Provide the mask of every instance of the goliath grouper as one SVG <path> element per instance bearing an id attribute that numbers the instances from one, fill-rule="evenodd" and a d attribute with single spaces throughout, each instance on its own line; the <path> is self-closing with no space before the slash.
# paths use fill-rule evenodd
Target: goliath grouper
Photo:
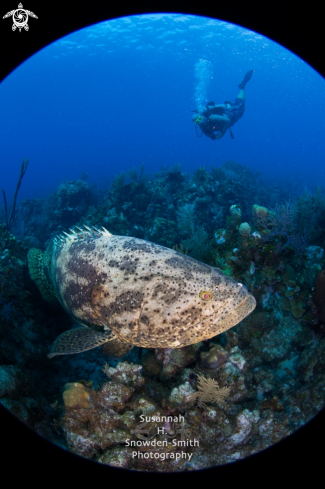
<path id="1" fill-rule="evenodd" d="M 131 350 L 134 345 L 147 348 L 179 348 L 208 339 L 229 329 L 237 324 L 253 311 L 256 305 L 255 299 L 244 286 L 222 273 L 220 269 L 212 267 L 171 249 L 143 240 L 126 236 L 114 236 L 105 229 L 86 227 L 82 229 L 75 228 L 68 234 L 57 236 L 45 252 L 32 248 L 27 255 L 31 278 L 36 282 L 44 299 L 52 302 L 58 300 L 64 308 L 81 326 L 62 333 L 53 343 L 49 357 L 82 352 L 110 342 L 113 350 L 122 351 L 121 356 Z"/>

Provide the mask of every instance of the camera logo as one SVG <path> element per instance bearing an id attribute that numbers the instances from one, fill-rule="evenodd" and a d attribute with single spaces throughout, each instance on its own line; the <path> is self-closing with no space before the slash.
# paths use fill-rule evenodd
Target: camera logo
<path id="1" fill-rule="evenodd" d="M 12 16 L 13 21 L 12 30 L 14 31 L 18 28 L 20 32 L 23 27 L 27 32 L 29 30 L 28 21 L 29 16 L 38 19 L 38 17 L 32 12 L 28 10 L 23 9 L 23 5 L 19 2 L 18 9 L 7 12 L 3 17 L 3 19 L 7 18 L 11 16 Z"/>

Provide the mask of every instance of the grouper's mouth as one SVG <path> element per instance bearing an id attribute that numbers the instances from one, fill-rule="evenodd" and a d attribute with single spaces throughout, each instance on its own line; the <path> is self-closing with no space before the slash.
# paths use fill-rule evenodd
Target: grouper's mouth
<path id="1" fill-rule="evenodd" d="M 236 309 L 238 309 L 244 305 L 248 298 L 248 296 L 245 297 L 245 298 L 241 303 Z"/>
<path id="2" fill-rule="evenodd" d="M 254 296 L 245 288 L 247 287 L 241 286 L 244 287 L 240 289 L 239 294 L 243 294 L 243 291 L 246 291 L 246 294 L 242 301 L 237 305 L 234 306 L 233 303 L 238 299 L 238 295 L 234 297 L 233 301 L 228 305 L 224 307 L 218 316 L 216 318 L 214 313 L 210 314 L 210 315 L 205 317 L 204 319 L 214 317 L 214 322 L 218 322 L 220 319 L 222 314 L 226 312 L 226 317 L 230 315 L 234 312 L 240 310 L 244 307 L 248 300 L 253 300 L 253 302 L 256 306 L 256 302 Z M 201 320 L 196 323 L 196 324 L 192 326 L 194 327 L 198 325 L 203 321 Z M 248 315 L 244 313 L 243 315 L 243 319 Z M 255 308 L 253 306 L 252 310 Z"/>
<path id="3" fill-rule="evenodd" d="M 237 296 L 235 297 L 233 302 L 237 299 L 238 295 L 240 295 L 244 291 L 246 292 L 245 296 L 241 302 L 236 306 L 234 308 L 236 311 L 244 306 L 248 299 L 253 299 L 255 302 L 255 299 L 253 295 L 248 291 L 246 287 L 239 283 L 237 284 L 241 287 L 239 292 Z"/>

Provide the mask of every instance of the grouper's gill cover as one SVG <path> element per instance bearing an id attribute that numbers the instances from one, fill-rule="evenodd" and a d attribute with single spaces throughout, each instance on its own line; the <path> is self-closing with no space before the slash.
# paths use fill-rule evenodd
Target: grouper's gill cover
<path id="1" fill-rule="evenodd" d="M 177 348 L 208 339 L 234 326 L 254 310 L 256 303 L 254 298 L 243 285 L 225 275 L 219 270 L 173 250 L 136 238 L 121 236 L 112 236 L 107 232 L 97 236 L 80 239 L 68 238 L 57 243 L 53 252 L 51 266 L 51 276 L 56 295 L 66 311 L 82 324 L 90 326 L 98 331 L 110 328 L 119 339 L 134 345 L 151 348 Z"/>

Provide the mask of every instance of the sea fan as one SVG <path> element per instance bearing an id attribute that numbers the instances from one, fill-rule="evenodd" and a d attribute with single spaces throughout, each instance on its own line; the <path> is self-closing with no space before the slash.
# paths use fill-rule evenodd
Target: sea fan
<path id="1" fill-rule="evenodd" d="M 197 226 L 192 232 L 191 236 L 187 239 L 182 241 L 182 244 L 184 248 L 189 250 L 189 254 L 196 259 L 200 260 L 208 250 L 208 234 L 202 226 Z"/>
<path id="2" fill-rule="evenodd" d="M 194 228 L 194 224 L 196 216 L 194 208 L 194 204 L 186 204 L 179 208 L 177 212 L 177 221 L 178 227 L 180 231 L 183 235 L 187 235 L 193 232 Z"/>
<path id="3" fill-rule="evenodd" d="M 206 378 L 202 375 L 198 375 L 197 387 L 198 391 L 187 396 L 187 400 L 191 400 L 198 399 L 197 405 L 200 407 L 207 408 L 206 402 L 213 403 L 217 402 L 218 404 L 222 405 L 228 396 L 230 392 L 230 388 L 226 387 L 220 388 L 217 381 L 209 378 Z"/>

